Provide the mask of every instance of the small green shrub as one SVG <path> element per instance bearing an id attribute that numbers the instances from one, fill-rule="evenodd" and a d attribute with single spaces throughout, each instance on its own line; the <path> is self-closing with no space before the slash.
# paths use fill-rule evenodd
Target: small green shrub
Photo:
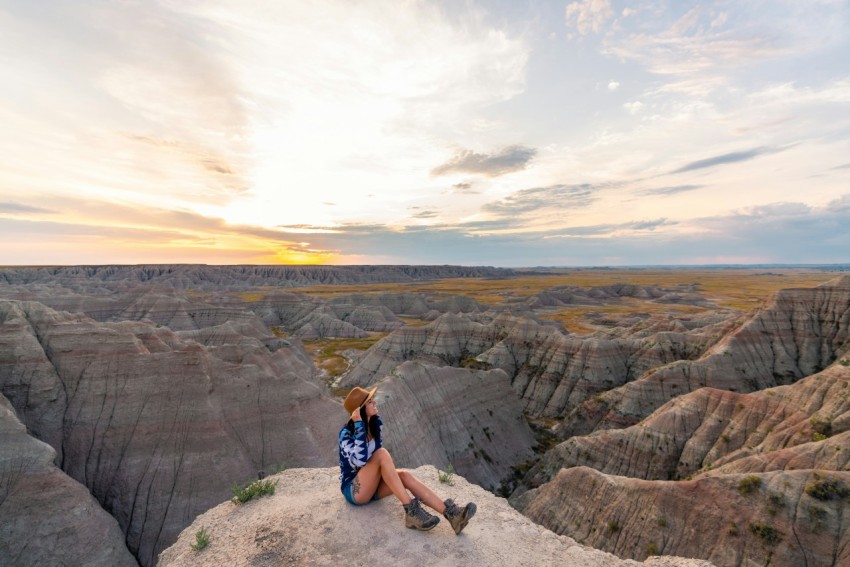
<path id="1" fill-rule="evenodd" d="M 814 442 L 821 441 L 827 439 L 827 436 L 821 433 L 817 432 L 813 432 L 812 437 L 812 441 L 816 441 Z"/>
<path id="2" fill-rule="evenodd" d="M 726 443 L 729 443 L 730 439 L 730 436 L 727 434 L 722 434 L 720 437 L 721 440 Z"/>
<path id="3" fill-rule="evenodd" d="M 817 532 L 823 528 L 825 521 L 827 517 L 827 511 L 822 508 L 816 506 L 810 505 L 808 508 L 808 514 L 809 520 L 812 526 L 812 530 Z"/>
<path id="4" fill-rule="evenodd" d="M 453 467 L 451 463 L 449 463 L 445 470 L 438 470 L 438 476 L 439 482 L 444 484 L 453 485 L 455 480 L 453 478 L 454 474 Z"/>
<path id="5" fill-rule="evenodd" d="M 650 556 L 659 555 L 657 546 L 653 541 L 646 546 L 645 551 L 647 555 L 648 556 Z"/>
<path id="6" fill-rule="evenodd" d="M 732 522 L 729 527 L 727 531 L 729 535 L 734 537 L 738 536 L 738 528 L 736 523 Z"/>
<path id="7" fill-rule="evenodd" d="M 608 528 L 609 532 L 614 533 L 620 530 L 617 520 L 612 520 L 608 522 Z"/>
<path id="8" fill-rule="evenodd" d="M 819 500 L 826 501 L 844 498 L 850 496 L 850 489 L 842 480 L 831 478 L 818 479 L 806 486 L 805 491 L 807 494 Z"/>
<path id="9" fill-rule="evenodd" d="M 233 496 L 231 500 L 234 504 L 241 504 L 249 501 L 255 498 L 265 495 L 273 495 L 277 484 L 277 480 L 256 480 L 242 487 L 238 485 L 234 485 L 231 490 Z"/>
<path id="10" fill-rule="evenodd" d="M 770 515 L 775 515 L 778 510 L 784 508 L 786 505 L 786 500 L 784 494 L 780 493 L 771 493 L 768 497 L 768 511 Z"/>
<path id="11" fill-rule="evenodd" d="M 666 524 L 666 519 L 662 517 L 663 518 L 658 518 L 657 523 L 658 526 L 664 528 L 662 527 L 666 527 L 667 523 Z"/>
<path id="12" fill-rule="evenodd" d="M 843 366 L 850 366 L 850 359 L 842 359 L 838 362 Z"/>
<path id="13" fill-rule="evenodd" d="M 769 546 L 775 545 L 782 540 L 783 534 L 773 527 L 766 524 L 754 523 L 756 524 L 751 523 L 749 526 L 750 531 L 755 535 L 761 539 L 764 545 Z"/>
<path id="14" fill-rule="evenodd" d="M 206 548 L 209 543 L 210 539 L 209 535 L 205 527 L 203 527 L 195 533 L 195 542 L 191 544 L 191 548 L 196 552 L 198 552 Z"/>
<path id="15" fill-rule="evenodd" d="M 742 478 L 738 485 L 738 489 L 741 494 L 749 494 L 756 490 L 760 488 L 762 483 L 761 478 L 755 475 L 752 475 Z"/>
<path id="16" fill-rule="evenodd" d="M 812 416 L 809 421 L 813 431 L 813 435 L 817 434 L 822 438 L 814 440 L 822 440 L 831 435 L 832 431 L 832 425 L 830 421 L 825 420 L 818 416 Z"/>

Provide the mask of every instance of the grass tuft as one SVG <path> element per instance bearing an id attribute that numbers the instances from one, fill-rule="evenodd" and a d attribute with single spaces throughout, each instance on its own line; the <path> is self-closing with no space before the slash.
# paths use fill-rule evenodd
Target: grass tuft
<path id="1" fill-rule="evenodd" d="M 454 474 L 453 467 L 451 463 L 449 463 L 445 470 L 438 470 L 438 478 L 440 483 L 447 484 L 453 487 L 454 483 Z"/>
<path id="2" fill-rule="evenodd" d="M 196 552 L 200 551 L 207 547 L 210 541 L 210 537 L 205 527 L 203 527 L 195 533 L 195 542 L 191 544 L 191 548 Z"/>
<path id="3" fill-rule="evenodd" d="M 769 546 L 775 545 L 782 540 L 783 534 L 770 525 L 757 523 L 751 523 L 749 526 L 750 531 L 755 535 L 761 539 L 764 545 Z"/>
<path id="4" fill-rule="evenodd" d="M 762 482 L 760 477 L 753 475 L 742 478 L 738 485 L 738 489 L 741 494 L 749 494 L 761 487 Z"/>
<path id="5" fill-rule="evenodd" d="M 234 504 L 241 504 L 249 501 L 255 498 L 265 495 L 273 495 L 277 484 L 277 480 L 269 480 L 267 479 L 254 481 L 242 487 L 235 485 L 231 489 L 233 496 L 231 500 Z"/>
<path id="6" fill-rule="evenodd" d="M 805 492 L 812 497 L 822 501 L 836 500 L 850 496 L 850 489 L 842 480 L 831 478 L 825 478 L 816 480 L 805 487 Z"/>

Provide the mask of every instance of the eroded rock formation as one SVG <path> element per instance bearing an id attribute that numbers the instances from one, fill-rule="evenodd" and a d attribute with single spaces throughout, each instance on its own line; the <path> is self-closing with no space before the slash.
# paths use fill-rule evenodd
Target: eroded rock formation
<path id="1" fill-rule="evenodd" d="M 385 424 L 386 444 L 399 466 L 412 467 L 428 464 L 445 469 L 449 463 L 460 474 L 486 488 L 496 489 L 503 479 L 511 474 L 511 467 L 532 457 L 535 439 L 522 414 L 520 402 L 511 388 L 507 375 L 502 370 L 480 371 L 448 367 L 436 367 L 408 361 L 396 369 L 394 375 L 378 383 L 379 392 L 377 396 Z"/>
<path id="2" fill-rule="evenodd" d="M 817 473 L 809 470 L 777 471 L 752 475 L 725 475 L 680 482 L 643 480 L 607 475 L 587 467 L 561 469 L 552 481 L 519 497 L 513 503 L 523 514 L 551 530 L 620 556 L 641 559 L 653 554 L 699 556 L 720 566 L 767 565 L 782 567 L 837 567 L 850 564 L 850 532 L 846 527 L 850 518 L 850 508 L 845 501 L 847 497 L 819 498 L 807 492 L 807 488 L 829 480 L 845 487 L 850 486 L 850 472 Z M 829 494 L 815 490 L 814 494 Z"/>
<path id="3" fill-rule="evenodd" d="M 707 468 L 739 472 L 799 469 L 847 470 L 850 446 L 840 443 L 850 429 L 850 367 L 837 365 L 793 384 L 748 394 L 705 388 L 674 398 L 640 423 L 625 429 L 599 431 L 591 435 L 571 438 L 550 450 L 529 473 L 523 484 L 534 487 L 546 482 L 563 467 L 588 466 L 605 473 L 649 480 L 682 479 Z"/>
<path id="4" fill-rule="evenodd" d="M 555 327 L 527 318 L 506 313 L 472 316 L 445 314 L 426 326 L 402 328 L 377 342 L 351 371 L 340 380 L 340 386 L 368 385 L 388 374 L 405 360 L 416 360 L 431 364 L 448 365 L 480 365 L 504 370 L 511 379 L 514 390 L 522 398 L 524 411 L 532 416 L 559 417 L 589 397 L 635 379 L 648 370 L 681 359 L 698 358 L 728 327 L 726 320 L 713 320 L 706 325 L 680 331 L 666 331 L 630 338 L 582 338 L 565 335 Z"/>
<path id="5" fill-rule="evenodd" d="M 850 349 L 850 276 L 843 276 L 815 288 L 782 290 L 774 295 L 770 302 L 739 328 L 710 349 L 706 355 L 695 361 L 680 361 L 647 372 L 639 379 L 585 402 L 568 415 L 559 431 L 563 437 L 584 434 L 594 430 L 624 427 L 638 422 L 673 397 L 705 387 L 741 392 L 751 392 L 779 385 L 789 384 L 822 370 Z"/>
<path id="6" fill-rule="evenodd" d="M 249 336 L 236 343 L 208 347 L 146 322 L 98 323 L 80 314 L 58 313 L 38 303 L 0 301 L 0 388 L 32 433 L 56 449 L 56 463 L 70 476 L 85 485 L 125 531 L 128 548 L 147 566 L 195 515 L 227 497 L 232 484 L 256 478 L 258 472 L 278 465 L 297 466 L 329 465 L 335 462 L 336 422 L 344 420 L 344 412 L 311 377 L 315 371 L 299 343 L 277 344 L 270 334 L 265 341 Z M 204 342 L 215 344 L 215 330 L 208 330 Z M 230 326 L 227 333 L 238 333 L 238 327 Z"/>
<path id="7" fill-rule="evenodd" d="M 0 394 L 0 519 L 0 564 L 24 567 L 39 567 L 47 565 L 87 565 L 99 567 L 132 567 L 138 565 L 124 544 L 124 536 L 115 519 L 104 511 L 86 488 L 57 469 L 53 463 L 55 452 L 50 446 L 29 436 L 24 425 L 18 420 L 11 404 Z"/>

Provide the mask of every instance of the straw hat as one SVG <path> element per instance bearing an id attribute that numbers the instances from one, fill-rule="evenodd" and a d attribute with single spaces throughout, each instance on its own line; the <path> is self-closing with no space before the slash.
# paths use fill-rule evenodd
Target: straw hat
<path id="1" fill-rule="evenodd" d="M 374 387 L 370 392 L 360 387 L 356 387 L 350 391 L 343 404 L 347 413 L 351 414 L 356 409 L 362 406 L 372 398 L 378 387 Z"/>

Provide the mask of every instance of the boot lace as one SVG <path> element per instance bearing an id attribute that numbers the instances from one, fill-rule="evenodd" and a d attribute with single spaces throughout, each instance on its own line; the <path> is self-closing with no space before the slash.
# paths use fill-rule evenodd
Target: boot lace
<path id="1" fill-rule="evenodd" d="M 411 510 L 411 515 L 418 520 L 422 522 L 427 522 L 431 516 L 423 509 L 417 500 Z"/>

